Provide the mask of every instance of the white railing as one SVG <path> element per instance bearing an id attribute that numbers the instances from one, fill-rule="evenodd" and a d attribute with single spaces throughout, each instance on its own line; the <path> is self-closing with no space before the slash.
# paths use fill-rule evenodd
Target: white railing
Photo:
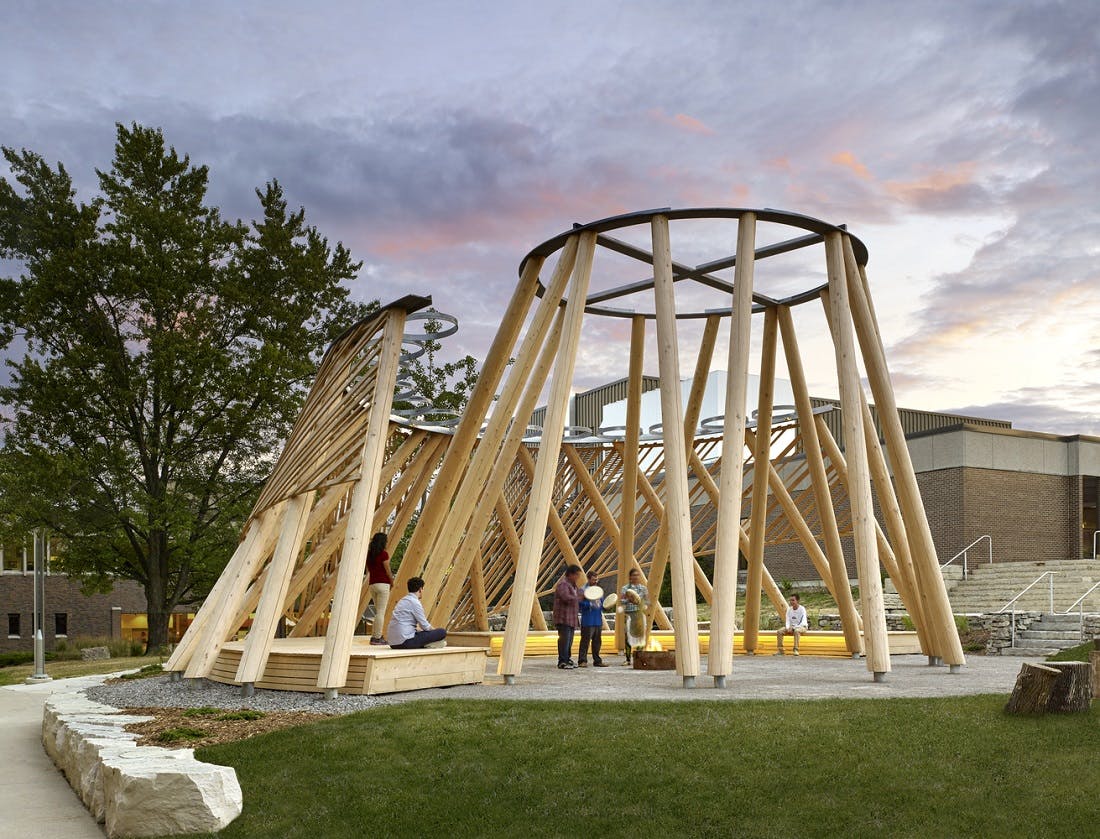
<path id="1" fill-rule="evenodd" d="M 1053 586 L 1053 576 L 1059 572 L 1047 571 L 1042 574 L 1018 593 L 1001 608 L 997 613 L 999 614 L 1003 613 L 1011 607 L 1010 627 L 1011 629 L 1011 646 L 1015 647 L 1015 605 L 1018 600 L 1032 588 L 1045 578 L 1049 578 L 1049 612 L 1054 614 L 1053 597 L 1054 599 Z"/>
<path id="2" fill-rule="evenodd" d="M 1080 631 L 1082 640 L 1084 640 L 1084 625 L 1083 620 L 1084 606 L 1084 602 L 1089 595 L 1098 588 L 1100 588 L 1100 581 L 1092 585 L 1080 598 L 1067 608 L 1064 614 L 1068 615 L 1071 614 L 1075 607 L 1078 608 L 1079 613 Z"/>
<path id="3" fill-rule="evenodd" d="M 991 535 L 984 535 L 979 537 L 960 551 L 954 556 L 940 566 L 941 570 L 962 557 L 963 577 L 964 581 L 968 576 L 968 564 L 967 559 L 969 550 L 973 548 L 983 541 L 987 541 L 989 564 L 993 564 L 993 553 Z"/>

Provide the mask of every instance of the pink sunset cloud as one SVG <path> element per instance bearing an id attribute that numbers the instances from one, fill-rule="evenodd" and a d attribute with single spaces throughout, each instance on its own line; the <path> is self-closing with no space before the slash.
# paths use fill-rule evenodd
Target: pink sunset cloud
<path id="1" fill-rule="evenodd" d="M 670 115 L 662 109 L 656 108 L 648 110 L 648 117 L 662 124 L 674 127 L 688 133 L 711 136 L 717 132 L 700 120 L 687 114 L 681 113 Z"/>

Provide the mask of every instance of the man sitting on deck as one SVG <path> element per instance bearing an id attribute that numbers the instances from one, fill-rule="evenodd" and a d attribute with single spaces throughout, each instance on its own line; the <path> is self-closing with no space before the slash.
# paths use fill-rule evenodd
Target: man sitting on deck
<path id="1" fill-rule="evenodd" d="M 422 591 L 425 584 L 421 578 L 413 577 L 407 582 L 409 593 L 398 602 L 394 609 L 386 634 L 390 647 L 397 649 L 417 649 L 427 647 L 445 647 L 446 628 L 432 628 L 421 604 Z"/>
<path id="2" fill-rule="evenodd" d="M 777 631 L 777 650 L 776 655 L 784 655 L 784 636 L 788 634 L 793 635 L 794 656 L 799 656 L 799 637 L 808 630 L 808 619 L 805 607 L 801 606 L 799 595 L 792 594 L 789 601 L 789 607 L 786 612 L 785 626 Z"/>

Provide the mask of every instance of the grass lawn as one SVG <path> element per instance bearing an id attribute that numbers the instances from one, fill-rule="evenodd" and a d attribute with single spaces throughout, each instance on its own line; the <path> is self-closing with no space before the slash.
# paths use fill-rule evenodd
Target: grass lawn
<path id="1" fill-rule="evenodd" d="M 1086 662 L 1090 661 L 1090 653 L 1097 649 L 1093 641 L 1088 641 L 1079 645 L 1062 650 L 1047 657 L 1047 661 L 1073 661 Z"/>
<path id="2" fill-rule="evenodd" d="M 137 668 L 162 660 L 155 657 L 127 657 L 93 661 L 73 660 L 50 661 L 45 663 L 45 671 L 51 678 L 58 679 L 107 673 Z M 33 664 L 0 668 L 0 686 L 22 684 L 26 678 L 34 674 Z"/>
<path id="3" fill-rule="evenodd" d="M 219 836 L 235 837 L 565 837 L 588 836 L 678 837 L 1045 836 L 1093 835 L 1100 818 L 1100 800 L 1087 789 L 1095 771 L 1100 719 L 1094 714 L 1021 719 L 1003 714 L 1004 695 L 944 699 L 712 702 L 600 702 L 416 701 L 199 750 L 200 759 L 235 766 L 244 791 L 244 813 Z"/>

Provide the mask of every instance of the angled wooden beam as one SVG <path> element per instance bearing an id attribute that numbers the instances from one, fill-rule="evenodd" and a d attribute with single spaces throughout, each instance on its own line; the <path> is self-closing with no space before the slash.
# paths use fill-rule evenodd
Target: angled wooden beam
<path id="1" fill-rule="evenodd" d="M 700 670 L 698 621 L 692 565 L 692 532 L 687 480 L 687 461 L 683 427 L 683 413 L 679 380 L 679 358 L 668 217 L 656 214 L 650 222 L 653 247 L 658 358 L 661 378 L 662 434 L 665 452 L 665 504 L 672 586 L 677 669 L 686 687 L 693 686 Z"/>
<path id="2" fill-rule="evenodd" d="M 519 282 L 486 356 L 484 365 L 435 482 L 433 491 L 427 500 L 416 530 L 411 538 L 395 581 L 395 586 L 404 586 L 410 578 L 421 573 L 447 514 L 480 433 L 483 420 L 489 414 L 498 386 L 512 356 L 512 352 L 539 286 L 539 276 L 543 263 L 543 257 L 535 257 L 525 262 Z M 571 270 L 576 246 L 568 243 L 559 257 L 558 267 Z M 537 332 L 539 322 L 534 322 L 531 329 Z"/>
<path id="3" fill-rule="evenodd" d="M 771 467 L 771 423 L 776 353 L 777 315 L 774 307 L 768 309 L 765 314 L 757 410 L 757 427 L 755 439 L 749 537 L 750 541 L 743 635 L 744 650 L 754 655 L 758 641 L 763 568 L 765 526 L 767 522 L 769 474 Z"/>
<path id="4" fill-rule="evenodd" d="M 185 678 L 204 678 L 209 674 L 229 634 L 238 628 L 231 625 L 239 604 L 246 595 L 248 586 L 271 550 L 287 503 L 277 502 L 260 514 L 257 536 L 228 580 L 216 603 L 207 602 L 212 610 L 211 618 L 205 625 L 194 652 L 185 670 Z"/>
<path id="5" fill-rule="evenodd" d="M 822 450 L 792 318 L 790 307 L 779 307 L 778 317 L 789 375 L 795 400 L 799 428 L 802 435 L 804 451 L 811 478 L 811 483 L 822 530 L 822 536 L 829 568 L 830 589 L 838 605 L 847 649 L 851 654 L 863 654 L 863 644 L 859 618 L 852 595 L 826 469 L 822 457 Z"/>
<path id="6" fill-rule="evenodd" d="M 365 569 L 367 544 L 370 538 L 369 528 L 373 521 L 379 486 L 378 482 L 384 458 L 406 313 L 398 309 L 390 309 L 384 328 L 376 371 L 376 380 L 365 437 L 360 458 L 360 478 L 353 491 L 328 628 L 326 634 L 316 685 L 324 690 L 326 698 L 333 698 L 346 681 L 353 635 L 360 616 L 358 610 L 359 596 Z"/>
<path id="7" fill-rule="evenodd" d="M 262 677 L 268 658 L 296 561 L 301 551 L 306 533 L 305 528 L 314 494 L 307 492 L 295 497 L 288 502 L 280 533 L 256 610 L 256 614 L 246 640 L 235 678 L 238 683 L 246 686 L 245 691 L 251 694 L 250 686 Z"/>
<path id="8" fill-rule="evenodd" d="M 512 561 L 513 569 L 518 561 L 521 545 L 521 541 L 513 523 L 513 515 L 504 496 L 500 494 L 496 505 L 497 513 Z M 546 631 L 548 628 L 537 598 L 532 598 L 531 619 L 534 628 L 539 631 Z"/>
<path id="9" fill-rule="evenodd" d="M 744 458 L 744 441 L 754 273 L 755 214 L 747 213 L 739 218 L 737 245 L 738 260 L 735 271 L 733 308 L 731 317 L 723 434 L 722 465 L 719 480 L 719 501 L 717 513 L 717 532 L 714 565 L 715 604 L 712 609 L 711 642 L 708 669 L 718 687 L 725 686 L 725 677 L 731 673 L 740 545 Z"/>
<path id="10" fill-rule="evenodd" d="M 630 566 L 635 561 L 635 531 L 637 516 L 637 485 L 640 431 L 640 421 L 646 324 L 644 316 L 635 316 L 631 321 L 631 334 L 627 389 L 626 428 L 621 450 L 623 467 L 620 513 L 621 521 L 617 571 L 617 592 L 627 585 Z M 615 646 L 617 651 L 623 650 L 625 645 L 624 621 L 617 618 L 615 622 Z"/>
<path id="11" fill-rule="evenodd" d="M 230 560 L 205 599 L 204 603 L 165 664 L 164 670 L 170 672 L 182 672 L 188 665 L 206 626 L 210 621 L 216 610 L 215 604 L 219 602 L 231 580 L 239 574 L 242 563 L 246 562 L 254 546 L 259 533 L 259 518 L 251 518 L 245 527 L 245 532 Z"/>
<path id="12" fill-rule="evenodd" d="M 543 533 L 550 514 L 554 481 L 579 341 L 585 299 L 590 281 L 596 233 L 586 231 L 576 235 L 579 240 L 576 262 L 565 312 L 565 319 L 558 359 L 554 370 L 541 443 L 516 573 L 512 601 L 514 606 L 509 613 L 497 671 L 510 683 L 521 673 L 528 622 L 543 544 Z"/>
<path id="13" fill-rule="evenodd" d="M 829 287 L 821 296 L 831 312 L 831 326 L 839 381 L 845 444 L 845 457 L 849 472 L 849 492 L 857 566 L 859 577 L 867 668 L 879 682 L 891 668 L 874 521 L 872 499 L 860 399 L 861 387 L 856 358 L 856 349 L 844 261 L 843 233 L 829 233 L 824 237 Z"/>
<path id="14" fill-rule="evenodd" d="M 423 599 L 426 604 L 439 604 L 444 581 L 449 571 L 457 540 L 466 529 L 493 465 L 506 460 L 510 465 L 511 459 L 501 453 L 501 446 L 513 425 L 518 424 L 524 429 L 530 415 L 517 415 L 517 406 L 529 389 L 532 365 L 543 351 L 558 315 L 560 302 L 575 264 L 577 245 L 571 240 L 562 251 L 546 292 L 536 308 L 530 328 L 523 338 L 518 354 L 480 440 L 471 458 L 469 450 L 464 456 L 461 476 L 454 481 L 455 488 L 446 499 L 445 508 L 432 518 L 438 522 L 430 535 L 432 539 L 421 542 L 426 546 L 423 558 L 418 555 L 418 562 L 425 562 L 428 554 L 437 559 L 423 567 L 424 590 Z M 440 493 L 439 486 L 434 486 L 428 504 Z M 398 582 L 406 566 L 403 561 Z M 479 429 L 484 412 L 477 419 Z M 423 525 L 418 521 L 417 535 Z"/>
<path id="15" fill-rule="evenodd" d="M 897 493 L 910 541 L 910 551 L 932 641 L 937 648 L 934 654 L 954 668 L 962 665 L 965 660 L 939 564 L 897 407 L 881 340 L 861 269 L 856 262 L 850 240 L 845 236 L 847 243 L 843 255 L 847 271 L 846 290 L 850 290 L 853 318 L 863 354 L 864 362 L 893 470 Z"/>

